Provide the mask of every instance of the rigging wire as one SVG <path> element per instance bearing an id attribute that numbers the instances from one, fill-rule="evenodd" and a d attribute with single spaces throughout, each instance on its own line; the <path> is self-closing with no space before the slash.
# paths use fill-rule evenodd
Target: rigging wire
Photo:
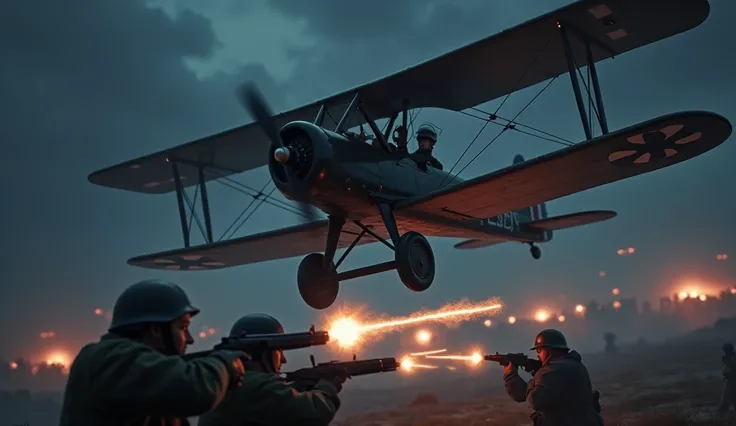
<path id="1" fill-rule="evenodd" d="M 514 85 L 512 90 L 508 93 L 506 95 L 493 114 L 488 117 L 495 117 L 500 109 L 515 91 L 542 55 L 546 50 L 554 37 L 550 37 L 531 63 L 527 67 L 525 71 Z M 452 166 L 450 173 L 452 172 L 475 142 L 483 131 L 487 126 L 487 122 L 490 121 L 490 118 L 482 127 L 478 133 L 465 150 Z M 496 140 L 500 134 L 504 132 L 508 126 L 506 126 L 492 141 Z M 442 187 L 447 177 L 445 177 L 438 187 Z M 458 174 L 467 167 L 471 163 L 468 163 Z M 451 182 L 455 179 L 454 175 L 450 182 Z M 476 156 L 471 162 L 478 157 Z M 535 97 L 531 102 L 537 98 Z"/>
<path id="2" fill-rule="evenodd" d="M 229 236 L 228 239 L 232 238 L 235 234 L 248 220 L 258 209 L 262 205 L 266 199 L 266 197 L 262 197 L 259 202 L 242 221 L 237 227 L 233 229 L 233 230 Z M 269 196 L 277 189 L 275 186 L 268 192 L 267 196 Z M 265 185 L 264 188 L 265 190 Z"/>
<path id="3" fill-rule="evenodd" d="M 479 152 L 448 182 L 448 185 L 461 173 L 480 156 L 483 152 L 505 132 L 510 129 L 515 129 L 513 122 L 545 91 L 556 79 L 558 77 L 553 77 L 517 114 L 512 118 L 509 124 L 505 125 L 501 131 L 490 141 L 485 145 L 483 149 Z"/>
<path id="4" fill-rule="evenodd" d="M 218 241 L 222 241 L 228 233 L 246 213 L 254 203 L 258 200 L 265 189 L 271 182 L 270 178 L 257 194 L 256 196 L 253 196 L 251 200 L 238 216 L 224 232 Z M 228 238 L 232 237 L 231 233 Z M 243 225 L 241 224 L 238 228 Z"/>

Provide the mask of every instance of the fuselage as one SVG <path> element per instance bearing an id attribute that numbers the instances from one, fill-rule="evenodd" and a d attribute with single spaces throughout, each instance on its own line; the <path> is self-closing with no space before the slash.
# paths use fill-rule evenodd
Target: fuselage
<path id="1" fill-rule="evenodd" d="M 377 199 L 396 200 L 428 194 L 442 187 L 459 183 L 461 179 L 433 167 L 422 168 L 413 159 L 395 152 L 388 152 L 379 146 L 346 137 L 306 122 L 292 122 L 283 127 L 281 132 L 285 145 L 294 147 L 294 151 L 305 152 L 290 164 L 282 165 L 270 159 L 269 167 L 276 186 L 287 198 L 292 198 L 293 187 L 279 167 L 295 167 L 302 174 L 301 180 L 310 190 L 310 203 L 329 214 L 334 214 L 357 220 L 377 215 L 376 204 Z"/>

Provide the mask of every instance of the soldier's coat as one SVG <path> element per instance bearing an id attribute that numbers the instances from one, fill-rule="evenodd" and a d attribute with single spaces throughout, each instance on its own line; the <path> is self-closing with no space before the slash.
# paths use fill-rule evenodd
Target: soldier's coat
<path id="1" fill-rule="evenodd" d="M 175 426 L 188 425 L 186 418 L 200 415 L 212 409 L 224 399 L 230 380 L 224 361 L 214 356 L 185 361 L 182 357 L 165 355 L 144 344 L 111 333 L 102 337 L 99 342 L 86 345 L 75 359 L 71 367 L 65 391 L 60 422 L 60 426 Z"/>
<path id="2" fill-rule="evenodd" d="M 592 384 L 588 371 L 581 361 L 581 356 L 574 350 L 562 357 L 552 360 L 543 365 L 528 383 L 523 380 L 516 371 L 504 375 L 504 379 L 506 390 L 510 397 L 517 402 L 527 402 L 534 411 L 533 417 L 535 426 L 603 426 L 603 419 L 594 408 Z"/>
<path id="3" fill-rule="evenodd" d="M 198 426 L 243 426 L 247 425 L 270 426 L 302 425 L 317 426 L 326 426 L 331 422 L 340 406 L 337 387 L 327 380 L 320 380 L 311 390 L 302 392 L 296 390 L 275 374 L 250 370 L 241 387 L 232 390 L 215 410 L 200 417 Z"/>

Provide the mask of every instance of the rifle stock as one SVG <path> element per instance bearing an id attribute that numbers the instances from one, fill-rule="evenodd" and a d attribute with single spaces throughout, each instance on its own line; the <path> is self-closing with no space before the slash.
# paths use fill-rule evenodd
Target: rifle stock
<path id="1" fill-rule="evenodd" d="M 285 380 L 291 382 L 315 382 L 321 379 L 331 379 L 337 377 L 347 378 L 351 377 L 395 371 L 399 368 L 399 362 L 394 358 L 379 358 L 363 360 L 341 361 L 333 361 L 324 363 L 314 364 L 314 356 L 310 356 L 313 366 L 285 373 Z"/>
<path id="2" fill-rule="evenodd" d="M 517 366 L 532 374 L 533 374 L 542 367 L 542 363 L 537 359 L 532 359 L 521 353 L 517 353 L 499 354 L 497 351 L 496 354 L 484 355 L 484 360 L 489 361 L 496 362 L 503 366 L 510 364 Z"/>
<path id="3" fill-rule="evenodd" d="M 219 344 L 216 345 L 210 350 L 195 352 L 184 355 L 184 359 L 192 359 L 210 355 L 213 351 L 220 350 L 230 350 L 241 351 L 250 354 L 255 351 L 262 350 L 288 350 L 297 349 L 315 346 L 326 345 L 329 341 L 329 335 L 327 331 L 315 331 L 314 325 L 307 332 L 272 334 L 244 334 L 240 336 L 232 337 L 224 337 Z"/>

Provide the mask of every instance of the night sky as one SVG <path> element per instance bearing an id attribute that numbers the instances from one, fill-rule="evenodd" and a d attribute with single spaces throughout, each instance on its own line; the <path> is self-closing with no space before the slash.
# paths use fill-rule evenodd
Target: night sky
<path id="1" fill-rule="evenodd" d="M 180 282 L 203 312 L 194 324 L 227 329 L 238 316 L 253 311 L 268 312 L 282 319 L 288 331 L 304 329 L 320 316 L 303 303 L 295 287 L 299 257 L 213 272 L 182 273 L 134 268 L 125 263 L 132 256 L 182 246 L 175 195 L 151 196 L 92 186 L 86 176 L 95 170 L 251 121 L 233 96 L 238 83 L 255 80 L 276 110 L 284 110 L 391 73 L 522 22 L 567 3 L 563 1 L 485 1 L 415 0 L 366 2 L 333 0 L 302 2 L 290 0 L 145 1 L 141 0 L 0 1 L 0 120 L 2 199 L 2 278 L 0 288 L 0 357 L 27 356 L 54 346 L 73 352 L 105 331 L 107 320 L 94 314 L 95 308 L 110 309 L 117 295 L 128 285 L 151 276 Z M 477 300 L 499 295 L 507 304 L 507 312 L 522 315 L 541 304 L 556 309 L 608 296 L 612 287 L 621 287 L 622 295 L 654 299 L 690 279 L 722 285 L 736 256 L 734 191 L 736 146 L 732 140 L 692 161 L 548 203 L 550 216 L 581 210 L 612 209 L 620 215 L 609 222 L 558 232 L 539 262 L 532 259 L 526 246 L 511 244 L 462 253 L 451 248 L 458 240 L 430 239 L 439 262 L 434 287 L 420 295 L 406 290 L 393 272 L 344 283 L 338 302 L 363 303 L 374 311 L 399 315 L 466 297 Z M 736 58 L 730 51 L 736 4 L 730 0 L 711 0 L 711 14 L 700 27 L 597 65 L 611 130 L 681 110 L 709 110 L 736 119 Z M 561 76 L 518 120 L 575 142 L 584 139 L 568 76 Z M 417 121 L 432 121 L 444 130 L 435 153 L 449 169 L 482 126 L 482 122 L 451 111 L 423 110 Z M 563 147 L 518 133 L 503 136 L 461 175 L 468 178 L 510 165 L 515 153 L 531 158 Z M 217 238 L 250 200 L 238 193 L 214 184 L 209 187 Z M 299 218 L 264 204 L 239 231 L 239 235 L 294 225 Z M 393 254 L 379 244 L 357 249 L 344 264 L 348 268 L 389 259 Z M 541 85 L 513 94 L 498 113 L 510 119 L 537 93 Z M 269 180 L 264 168 L 235 177 L 257 189 Z M 460 163 L 461 167 L 500 130 L 490 125 Z M 636 247 L 634 256 L 617 256 L 617 248 Z M 45 330 L 56 331 L 53 344 L 38 337 Z M 730 261 L 716 262 L 717 253 L 733 253 Z M 480 107 L 492 111 L 501 100 Z"/>

